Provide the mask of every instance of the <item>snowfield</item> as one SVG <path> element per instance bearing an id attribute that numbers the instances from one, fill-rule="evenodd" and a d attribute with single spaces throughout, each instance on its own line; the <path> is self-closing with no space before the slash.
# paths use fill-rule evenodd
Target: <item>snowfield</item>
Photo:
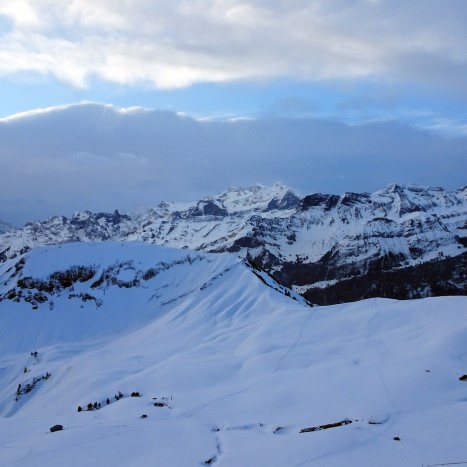
<path id="1" fill-rule="evenodd" d="M 376 299 L 326 307 L 310 307 L 234 255 L 201 253 L 130 242 L 68 244 L 34 250 L 24 256 L 25 262 L 17 267 L 19 257 L 0 266 L 0 296 L 15 288 L 16 298 L 0 301 L 0 466 L 191 466 L 210 465 L 226 467 L 371 466 L 417 466 L 467 462 L 467 382 L 458 379 L 467 372 L 467 297 L 446 297 L 407 301 Z M 79 266 L 90 275 L 47 292 L 53 274 Z M 42 284 L 46 301 L 38 302 L 36 310 L 25 298 L 36 292 L 24 286 L 19 297 L 19 279 L 25 284 Z M 61 424 L 64 430 L 52 433 L 50 427 Z"/>

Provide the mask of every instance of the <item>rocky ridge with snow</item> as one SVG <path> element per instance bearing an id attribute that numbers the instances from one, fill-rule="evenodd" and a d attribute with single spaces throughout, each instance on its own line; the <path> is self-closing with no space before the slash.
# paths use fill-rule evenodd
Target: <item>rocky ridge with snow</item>
<path id="1" fill-rule="evenodd" d="M 153 307 L 162 307 L 166 304 L 188 295 L 197 290 L 204 290 L 214 282 L 228 272 L 242 268 L 248 270 L 262 282 L 277 291 L 297 301 L 307 305 L 306 301 L 301 295 L 278 284 L 265 272 L 249 261 L 228 253 L 214 254 L 167 248 L 166 249 L 140 242 L 126 242 L 118 244 L 111 242 L 99 243 L 72 243 L 38 248 L 23 255 L 18 261 L 11 259 L 3 263 L 0 268 L 3 293 L 0 292 L 0 302 L 6 301 L 28 305 L 34 310 L 47 308 L 53 311 L 57 301 L 66 299 L 66 308 L 82 308 L 87 303 L 98 310 L 108 299 L 108 294 L 119 294 L 119 301 L 131 303 L 131 309 L 138 302 L 153 302 Z M 183 269 L 190 265 L 190 271 L 198 278 L 185 290 L 179 286 L 168 289 L 173 296 L 160 293 L 168 284 L 161 277 L 165 278 Z M 183 282 L 188 286 L 190 282 Z"/>
<path id="2" fill-rule="evenodd" d="M 216 196 L 209 196 L 192 203 L 164 202 L 142 213 L 134 214 L 77 212 L 71 218 L 53 217 L 45 221 L 29 223 L 22 229 L 0 235 L 0 261 L 15 257 L 36 246 L 81 241 L 139 241 L 208 252 L 233 252 L 249 259 L 272 275 L 280 283 L 293 289 L 314 303 L 329 304 L 377 296 L 400 298 L 417 298 L 435 295 L 467 294 L 467 187 L 451 192 L 439 188 L 392 184 L 374 193 L 315 194 L 299 197 L 284 185 L 277 183 L 271 187 L 232 188 Z"/>

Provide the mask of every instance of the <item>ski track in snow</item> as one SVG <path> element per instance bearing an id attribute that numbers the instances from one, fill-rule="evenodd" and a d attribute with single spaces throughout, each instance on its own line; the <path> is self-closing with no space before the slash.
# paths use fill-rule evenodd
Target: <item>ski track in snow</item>
<path id="1" fill-rule="evenodd" d="M 244 393 L 257 386 L 269 377 L 271 373 L 275 373 L 280 370 L 283 361 L 296 347 L 302 336 L 304 328 L 310 319 L 313 312 L 310 308 L 309 314 L 305 317 L 304 321 L 300 327 L 297 335 L 295 339 L 288 349 L 284 352 L 278 360 L 275 369 L 269 373 L 265 373 L 262 377 L 249 385 L 240 389 L 212 400 L 200 406 L 178 415 L 171 418 L 171 420 L 179 420 L 186 417 L 191 417 L 203 409 L 217 403 L 239 395 Z"/>
<path id="2" fill-rule="evenodd" d="M 305 318 L 304 318 L 303 322 L 300 326 L 299 331 L 294 341 L 287 351 L 280 357 L 277 363 L 277 365 L 274 371 L 275 372 L 279 371 L 281 369 L 283 361 L 295 350 L 302 337 L 304 331 L 309 322 L 312 317 L 312 315 L 313 311 L 311 309 Z"/>

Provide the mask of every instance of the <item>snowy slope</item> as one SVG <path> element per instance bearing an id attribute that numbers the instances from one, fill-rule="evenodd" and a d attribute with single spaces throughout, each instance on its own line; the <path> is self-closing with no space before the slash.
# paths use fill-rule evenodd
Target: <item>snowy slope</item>
<path id="1" fill-rule="evenodd" d="M 35 309 L 24 297 L 30 289 L 23 288 L 22 297 L 0 301 L 0 464 L 7 466 L 49 465 L 182 466 L 210 465 L 235 466 L 406 466 L 467 461 L 466 435 L 467 383 L 458 380 L 467 370 L 467 297 L 446 297 L 402 302 L 380 299 L 329 307 L 310 308 L 269 287 L 242 260 L 230 255 L 212 255 L 139 244 L 67 244 L 26 254 L 24 264 L 17 260 L 1 265 L 1 294 L 29 278 L 48 298 Z M 89 402 L 102 404 L 99 410 L 77 412 L 78 405 L 85 408 Z M 339 423 L 343 425 L 315 431 L 305 429 Z M 59 422 L 65 430 L 51 434 L 49 428 Z M 84 300 L 78 295 L 88 293 L 97 300 Z M 27 384 L 35 386 L 30 392 L 22 393 Z M 129 397 L 136 390 L 142 397 Z M 119 390 L 124 398 L 114 400 Z M 22 386 L 16 402 L 18 383 Z"/>
<path id="2" fill-rule="evenodd" d="M 134 242 L 118 243 L 78 243 L 39 248 L 25 255 L 19 260 L 11 260 L 0 265 L 0 304 L 2 308 L 2 317 L 5 328 L 21 329 L 21 323 L 27 323 L 19 335 L 7 333 L 0 340 L 0 351 L 25 351 L 33 343 L 40 346 L 62 341 L 73 342 L 76 338 L 83 339 L 106 337 L 137 328 L 169 311 L 173 305 L 192 296 L 200 298 L 195 292 L 203 291 L 226 274 L 235 283 L 237 273 L 247 274 L 256 282 L 273 281 L 268 277 L 255 280 L 256 276 L 265 274 L 250 270 L 241 258 L 228 254 L 207 254 L 183 250 L 178 250 Z M 282 286 L 270 283 L 273 288 L 286 292 Z M 292 292 L 287 292 L 303 303 L 303 298 Z"/>

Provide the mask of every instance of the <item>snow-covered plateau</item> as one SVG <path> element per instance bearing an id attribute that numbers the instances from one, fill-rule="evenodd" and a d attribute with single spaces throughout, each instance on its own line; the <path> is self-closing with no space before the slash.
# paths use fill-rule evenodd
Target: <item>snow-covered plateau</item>
<path id="1" fill-rule="evenodd" d="M 298 295 L 280 285 L 254 263 L 230 253 L 209 253 L 127 241 L 66 243 L 40 247 L 1 262 L 0 267 L 0 465 L 16 467 L 45 466 L 222 466 L 241 467 L 422 466 L 467 462 L 467 382 L 462 378 L 467 372 L 467 296 L 400 301 L 378 298 L 331 306 L 311 307 Z"/>

